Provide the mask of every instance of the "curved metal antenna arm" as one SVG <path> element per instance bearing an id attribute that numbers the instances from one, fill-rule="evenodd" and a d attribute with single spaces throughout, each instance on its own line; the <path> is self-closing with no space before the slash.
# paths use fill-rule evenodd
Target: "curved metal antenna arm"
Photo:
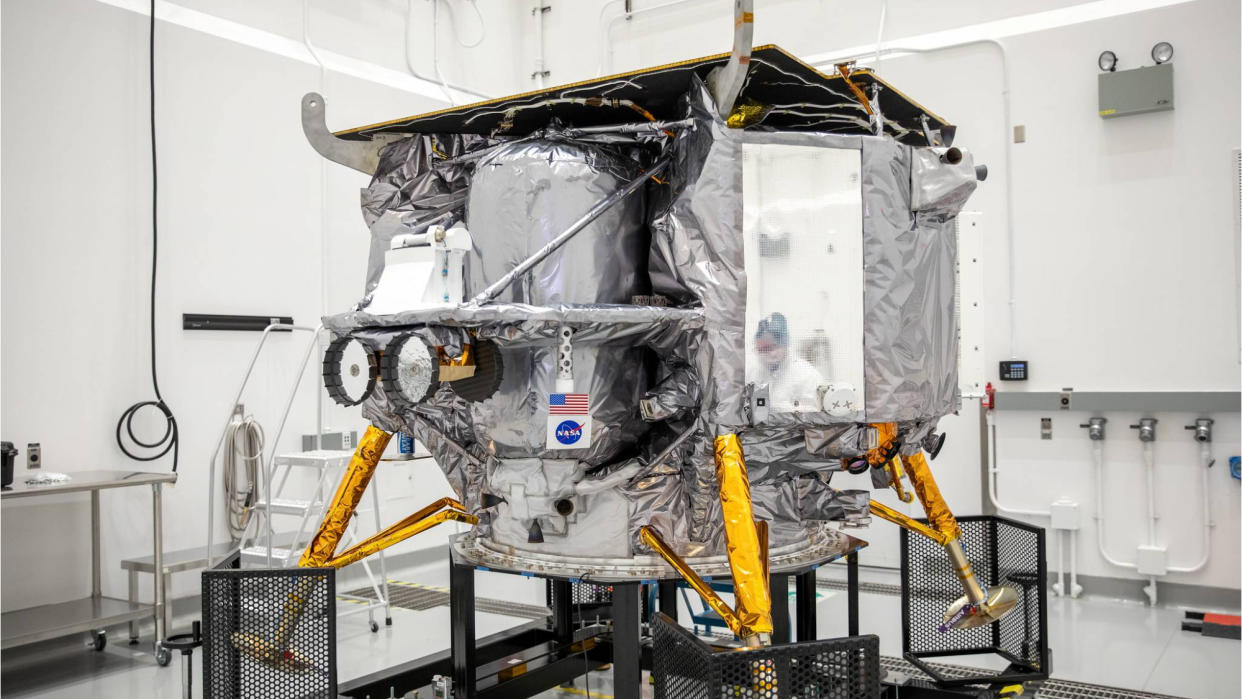
<path id="1" fill-rule="evenodd" d="M 389 144 L 406 136 L 397 134 L 373 134 L 370 141 L 356 141 L 340 139 L 327 129 L 325 116 L 326 112 L 324 99 L 320 94 L 312 92 L 303 96 L 301 104 L 301 118 L 303 131 L 308 141 L 317 152 L 327 159 L 368 175 L 373 175 L 378 167 L 381 150 Z"/>

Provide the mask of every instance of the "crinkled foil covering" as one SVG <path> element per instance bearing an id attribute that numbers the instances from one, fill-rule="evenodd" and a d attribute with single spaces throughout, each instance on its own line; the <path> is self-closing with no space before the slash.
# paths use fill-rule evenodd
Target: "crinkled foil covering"
<path id="1" fill-rule="evenodd" d="M 914 453 L 942 416 L 958 409 L 954 305 L 954 217 L 976 184 L 969 155 L 953 167 L 939 162 L 939 151 L 901 145 L 889 138 L 770 131 L 762 125 L 733 129 L 719 118 L 703 83 L 696 78 L 684 101 L 692 126 L 639 135 L 575 136 L 558 124 L 519 138 L 448 134 L 416 135 L 388 146 L 361 203 L 372 237 L 365 295 L 375 289 L 393 236 L 465 221 L 475 247 L 466 257 L 467 298 L 495 280 L 660 156 L 671 155 L 671 166 L 655 181 L 612 209 L 491 302 L 375 316 L 355 309 L 324 319 L 334 333 L 363 335 L 380 351 L 399 334 L 412 333 L 455 357 L 471 335 L 496 342 L 503 360 L 503 381 L 495 396 L 469 404 L 443 383 L 436 394 L 412 408 L 395 410 L 378 387 L 363 404 L 363 415 L 381 429 L 411 433 L 430 450 L 468 512 L 478 516 L 470 549 L 531 570 L 571 572 L 591 560 L 603 568 L 647 570 L 655 559 L 638 532 L 648 524 L 689 564 L 720 560 L 727 548 L 713 440 L 735 434 L 746 467 L 753 517 L 769 522 L 772 551 L 809 546 L 828 521 L 859 523 L 868 520 L 868 491 L 838 491 L 830 486 L 832 474 L 873 447 L 871 427 L 818 412 L 774 414 L 751 426 L 745 372 L 746 283 L 742 236 L 742 145 L 752 141 L 858 150 L 861 159 L 863 212 L 865 422 L 896 422 L 902 454 Z M 591 393 L 593 429 L 590 449 L 546 450 L 547 394 L 555 389 L 555 343 L 560 326 L 572 328 L 575 391 Z M 548 492 L 576 498 L 581 509 L 564 521 L 539 513 L 543 542 L 526 541 L 530 522 L 499 487 L 525 473 L 536 474 Z M 693 435 L 657 463 L 654 459 L 688 429 Z M 609 552 L 593 558 L 580 551 Z"/>
<path id="2" fill-rule="evenodd" d="M 349 522 L 362 498 L 392 434 L 372 425 L 364 431 L 331 502 L 325 510 L 325 514 L 318 530 L 310 542 L 299 563 L 300 567 L 322 567 L 332 558 Z"/>

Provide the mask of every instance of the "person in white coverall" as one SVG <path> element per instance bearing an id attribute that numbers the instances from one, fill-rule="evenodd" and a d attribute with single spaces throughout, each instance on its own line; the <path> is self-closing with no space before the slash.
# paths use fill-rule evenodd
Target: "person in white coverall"
<path id="1" fill-rule="evenodd" d="M 779 412 L 820 410 L 818 388 L 825 383 L 820 373 L 808 362 L 790 353 L 789 349 L 790 335 L 787 321 L 783 314 L 776 312 L 761 320 L 755 333 L 755 345 L 757 365 L 754 371 L 748 372 L 756 384 L 768 384 L 770 409 Z"/>

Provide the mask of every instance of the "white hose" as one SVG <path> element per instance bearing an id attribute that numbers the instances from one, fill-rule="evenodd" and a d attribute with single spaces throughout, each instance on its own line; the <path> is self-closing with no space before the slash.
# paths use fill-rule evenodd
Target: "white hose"
<path id="1" fill-rule="evenodd" d="M 467 49 L 479 47 L 486 38 L 486 24 L 483 16 L 477 4 L 477 0 L 466 0 L 466 3 L 472 6 L 479 25 L 479 37 L 474 41 L 469 43 L 462 41 L 458 32 L 457 19 L 449 0 L 443 0 L 446 4 L 446 10 L 448 11 L 450 23 L 453 27 L 453 33 L 455 41 L 462 47 Z M 434 0 L 438 2 L 442 0 Z"/>
<path id="2" fill-rule="evenodd" d="M 433 8 L 432 47 L 432 53 L 433 71 L 438 81 L 447 100 L 451 106 L 456 106 L 457 103 L 450 90 L 447 83 L 442 74 L 439 66 L 438 55 L 438 36 L 439 32 L 438 28 L 439 0 L 432 0 Z"/>
<path id="3" fill-rule="evenodd" d="M 227 526 L 234 541 L 239 541 L 245 533 L 256 501 L 256 489 L 259 481 L 258 470 L 262 461 L 264 445 L 264 436 L 261 426 L 251 417 L 232 421 L 226 429 L 223 471 L 225 496 L 228 513 Z"/>
<path id="4" fill-rule="evenodd" d="M 1211 455 L 1211 447 L 1209 442 L 1201 442 L 1200 447 L 1200 463 L 1202 500 L 1201 509 L 1203 521 L 1203 528 L 1202 549 L 1200 557 L 1193 565 L 1180 567 L 1168 566 L 1168 572 L 1183 573 L 1195 572 L 1205 567 L 1209 560 L 1211 551 L 1211 530 L 1214 525 L 1212 521 L 1211 513 L 1210 468 L 1213 462 Z"/>
<path id="5" fill-rule="evenodd" d="M 1137 568 L 1136 564 L 1121 561 L 1109 555 L 1105 547 L 1105 520 L 1103 506 L 1103 440 L 1094 440 L 1092 444 L 1095 475 L 1095 516 L 1096 522 L 1097 544 L 1100 555 L 1108 563 L 1115 566 L 1133 569 Z"/>
<path id="6" fill-rule="evenodd" d="M 488 94 L 459 85 L 450 83 L 438 76 L 430 77 L 419 73 L 414 67 L 410 57 L 410 37 L 413 20 L 414 4 L 415 0 L 408 0 L 407 4 L 404 42 L 404 58 L 408 72 L 415 78 L 421 80 L 440 83 L 442 88 L 451 89 L 457 92 L 466 94 L 483 100 L 491 98 Z M 449 97 L 449 103 L 454 104 L 453 100 Z M 438 5 L 438 0 L 435 4 Z"/>

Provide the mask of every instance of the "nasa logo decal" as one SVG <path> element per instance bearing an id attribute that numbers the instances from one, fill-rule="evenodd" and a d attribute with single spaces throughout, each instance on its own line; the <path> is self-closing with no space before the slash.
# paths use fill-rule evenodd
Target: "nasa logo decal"
<path id="1" fill-rule="evenodd" d="M 583 424 L 569 420 L 565 420 L 556 426 L 555 437 L 558 442 L 564 445 L 570 445 L 578 443 L 583 435 Z"/>

